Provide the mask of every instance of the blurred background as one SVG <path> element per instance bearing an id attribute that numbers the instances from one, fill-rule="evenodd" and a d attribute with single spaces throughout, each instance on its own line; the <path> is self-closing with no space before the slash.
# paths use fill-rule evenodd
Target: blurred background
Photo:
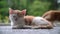
<path id="1" fill-rule="evenodd" d="M 11 8 L 15 10 L 16 9 L 21 10 L 26 9 L 27 11 L 27 15 L 42 16 L 46 11 L 51 10 L 55 10 L 60 9 L 60 0 L 0 0 L 0 23 L 3 23 L 8 24 L 9 22 L 9 8 Z"/>

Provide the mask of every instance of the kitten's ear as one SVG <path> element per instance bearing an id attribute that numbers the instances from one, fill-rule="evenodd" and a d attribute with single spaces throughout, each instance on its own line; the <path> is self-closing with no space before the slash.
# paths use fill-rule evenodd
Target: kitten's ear
<path id="1" fill-rule="evenodd" d="M 22 14 L 25 15 L 26 15 L 26 9 L 24 9 L 23 11 L 22 9 Z"/>
<path id="2" fill-rule="evenodd" d="M 9 8 L 9 14 L 12 14 L 13 13 L 13 9 Z"/>

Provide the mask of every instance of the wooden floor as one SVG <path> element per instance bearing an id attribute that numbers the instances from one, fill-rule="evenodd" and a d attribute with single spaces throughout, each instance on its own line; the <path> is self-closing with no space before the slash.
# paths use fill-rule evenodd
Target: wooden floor
<path id="1" fill-rule="evenodd" d="M 55 27 L 52 29 L 12 29 L 11 26 L 0 26 L 0 34 L 60 34 L 60 27 Z"/>

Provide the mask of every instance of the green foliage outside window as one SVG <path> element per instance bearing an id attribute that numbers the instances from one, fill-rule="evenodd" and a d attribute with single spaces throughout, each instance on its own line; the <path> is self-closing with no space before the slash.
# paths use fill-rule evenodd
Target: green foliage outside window
<path id="1" fill-rule="evenodd" d="M 49 7 L 52 6 L 53 2 L 53 0 L 8 0 L 10 1 L 4 0 L 0 0 L 0 23 L 9 23 L 9 12 L 8 8 L 10 7 L 14 9 L 19 9 L 20 10 L 27 9 L 27 15 L 39 16 L 43 16 L 41 15 L 46 12 L 46 11 L 51 9 L 53 7 Z"/>

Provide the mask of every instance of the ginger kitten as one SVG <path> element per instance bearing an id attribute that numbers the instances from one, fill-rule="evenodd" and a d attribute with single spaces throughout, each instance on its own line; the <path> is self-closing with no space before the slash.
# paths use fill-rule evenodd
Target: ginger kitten
<path id="1" fill-rule="evenodd" d="M 31 28 L 52 28 L 52 24 L 48 21 L 45 19 L 41 17 L 29 16 L 25 16 L 26 12 L 26 10 L 21 10 L 23 11 L 18 10 L 14 10 L 10 8 L 9 11 L 9 16 L 11 23 L 12 28 L 23 28 L 24 26 L 27 27 L 29 26 Z M 26 25 L 28 26 L 25 26 Z"/>
<path id="2" fill-rule="evenodd" d="M 54 26 L 54 22 L 57 21 L 59 21 L 55 23 L 58 23 L 60 20 L 60 10 L 51 10 L 49 11 L 45 13 L 44 13 L 42 17 L 46 19 L 52 23 Z"/>
<path id="3" fill-rule="evenodd" d="M 10 8 L 9 9 L 9 16 L 11 23 L 12 28 L 22 28 L 25 24 L 24 18 L 24 14 L 23 11 L 15 10 L 14 10 Z"/>

